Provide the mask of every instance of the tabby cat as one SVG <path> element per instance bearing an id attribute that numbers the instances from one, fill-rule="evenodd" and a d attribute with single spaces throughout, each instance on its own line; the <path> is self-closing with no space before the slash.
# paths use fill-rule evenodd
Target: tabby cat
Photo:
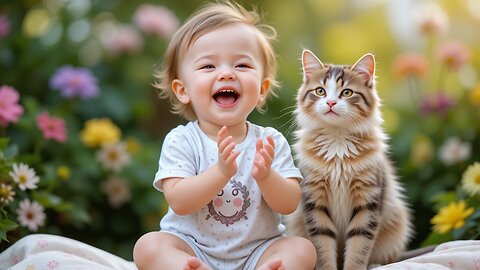
<path id="1" fill-rule="evenodd" d="M 317 269 L 328 270 L 365 270 L 371 264 L 385 264 L 396 260 L 404 250 L 411 234 L 410 214 L 404 199 L 403 190 L 398 181 L 387 153 L 387 137 L 381 129 L 382 120 L 379 109 L 380 103 L 375 86 L 375 57 L 371 54 L 367 54 L 362 57 L 352 66 L 324 65 L 311 51 L 305 50 L 302 55 L 303 73 L 303 84 L 298 90 L 295 114 L 298 127 L 295 134 L 296 141 L 294 145 L 295 156 L 304 177 L 302 184 L 302 202 L 295 213 L 287 218 L 287 227 L 289 234 L 302 236 L 311 240 L 318 251 Z"/>

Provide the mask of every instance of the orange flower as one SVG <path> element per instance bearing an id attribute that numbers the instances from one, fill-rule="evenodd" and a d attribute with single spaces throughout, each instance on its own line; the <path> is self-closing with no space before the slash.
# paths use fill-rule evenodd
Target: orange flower
<path id="1" fill-rule="evenodd" d="M 410 76 L 417 77 L 421 77 L 425 76 L 428 71 L 429 67 L 428 62 L 425 56 L 421 54 L 414 52 L 406 52 L 399 55 L 394 59 L 393 66 L 393 71 L 397 78 L 402 79 Z"/>

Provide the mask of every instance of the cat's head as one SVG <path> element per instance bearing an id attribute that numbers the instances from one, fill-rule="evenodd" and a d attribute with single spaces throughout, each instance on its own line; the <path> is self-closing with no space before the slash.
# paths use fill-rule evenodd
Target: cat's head
<path id="1" fill-rule="evenodd" d="M 302 55 L 303 77 L 303 83 L 299 89 L 297 95 L 297 105 L 296 112 L 297 122 L 301 128 L 323 128 L 346 129 L 351 131 L 362 132 L 368 131 L 369 128 L 376 126 L 382 121 L 379 112 L 379 99 L 375 87 L 375 57 L 371 54 L 366 54 L 359 59 L 356 63 L 351 66 L 331 65 L 324 65 L 310 50 L 305 50 Z"/>

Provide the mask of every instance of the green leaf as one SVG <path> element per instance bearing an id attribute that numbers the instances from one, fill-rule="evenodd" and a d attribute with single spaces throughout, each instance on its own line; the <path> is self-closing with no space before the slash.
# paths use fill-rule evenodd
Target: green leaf
<path id="1" fill-rule="evenodd" d="M 421 244 L 421 246 L 427 246 L 434 245 L 454 240 L 451 234 L 449 233 L 441 234 L 434 232 L 432 232 Z"/>
<path id="2" fill-rule="evenodd" d="M 18 224 L 10 220 L 6 219 L 2 219 L 1 221 L 0 219 L 0 230 L 6 231 L 10 231 L 16 229 L 18 226 Z"/>

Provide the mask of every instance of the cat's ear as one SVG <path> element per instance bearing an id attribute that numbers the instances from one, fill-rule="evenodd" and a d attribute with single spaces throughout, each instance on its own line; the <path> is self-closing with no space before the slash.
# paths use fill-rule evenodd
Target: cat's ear
<path id="1" fill-rule="evenodd" d="M 361 57 L 350 69 L 354 71 L 361 75 L 365 80 L 367 87 L 371 87 L 374 80 L 375 72 L 375 58 L 373 54 L 369 53 Z"/>
<path id="2" fill-rule="evenodd" d="M 310 51 L 308 50 L 304 50 L 302 54 L 302 63 L 304 78 L 305 82 L 316 70 L 322 69 L 325 67 L 324 66 L 320 60 Z"/>

